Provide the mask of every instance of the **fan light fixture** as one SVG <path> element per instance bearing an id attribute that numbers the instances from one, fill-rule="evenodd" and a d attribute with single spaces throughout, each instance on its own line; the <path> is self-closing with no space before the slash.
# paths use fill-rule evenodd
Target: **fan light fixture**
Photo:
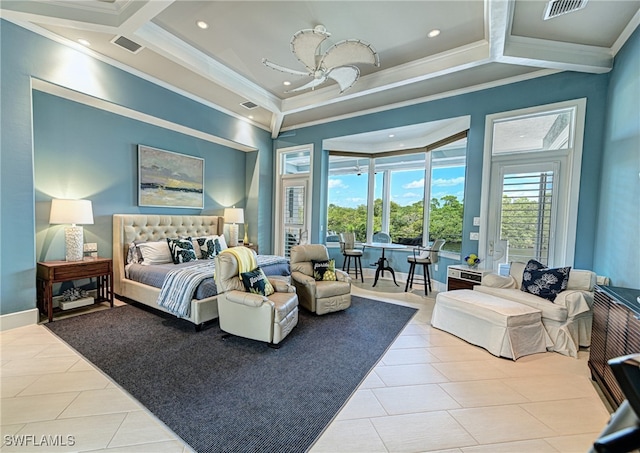
<path id="1" fill-rule="evenodd" d="M 294 34 L 290 43 L 291 51 L 305 67 L 306 71 L 291 69 L 269 61 L 265 58 L 261 61 L 268 67 L 289 74 L 313 77 L 311 81 L 299 87 L 286 91 L 287 93 L 302 91 L 308 89 L 314 89 L 330 79 L 338 83 L 341 93 L 353 86 L 360 76 L 360 69 L 354 64 L 361 63 L 372 64 L 377 67 L 380 65 L 378 55 L 371 45 L 360 40 L 354 39 L 347 39 L 332 45 L 325 51 L 321 51 L 321 46 L 331 35 L 324 26 L 319 25 L 312 29 L 300 30 Z"/>

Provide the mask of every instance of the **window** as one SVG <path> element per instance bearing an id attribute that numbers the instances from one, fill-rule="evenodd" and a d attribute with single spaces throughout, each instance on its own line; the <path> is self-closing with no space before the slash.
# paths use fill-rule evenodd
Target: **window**
<path id="1" fill-rule="evenodd" d="M 276 182 L 276 210 L 279 214 L 275 218 L 275 254 L 288 257 L 292 246 L 308 240 L 311 208 L 310 188 L 312 179 L 311 166 L 313 151 L 312 145 L 297 147 L 277 149 L 277 171 L 279 176 Z"/>
<path id="2" fill-rule="evenodd" d="M 346 156 L 341 153 L 330 154 L 329 162 L 328 209 L 328 235 L 353 230 L 358 241 L 365 241 L 380 232 L 389 234 L 393 242 L 411 245 L 421 245 L 443 237 L 447 242 L 445 250 L 460 252 L 462 239 L 463 200 L 466 154 L 466 136 L 453 142 L 425 152 L 425 148 L 410 153 L 385 153 L 380 157 L 368 157 Z M 369 178 L 374 178 L 370 189 Z"/>
<path id="3" fill-rule="evenodd" d="M 498 262 L 509 261 L 525 262 L 532 258 L 550 267 L 573 265 L 582 147 L 582 135 L 585 101 L 579 100 L 487 116 L 487 142 L 483 175 L 482 203 L 486 208 L 487 215 L 482 225 L 486 225 L 486 234 L 482 234 L 478 250 L 485 255 L 485 266 L 496 268 Z M 491 252 L 498 243 L 506 243 L 506 254 L 500 252 L 494 260 Z"/>

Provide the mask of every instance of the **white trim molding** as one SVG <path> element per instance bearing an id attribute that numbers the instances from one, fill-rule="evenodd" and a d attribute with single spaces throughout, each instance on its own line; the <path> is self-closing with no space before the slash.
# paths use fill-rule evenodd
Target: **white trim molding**
<path id="1" fill-rule="evenodd" d="M 16 328 L 37 324 L 39 319 L 38 309 L 34 308 L 28 310 L 2 315 L 0 315 L 0 332 L 2 332 Z"/>

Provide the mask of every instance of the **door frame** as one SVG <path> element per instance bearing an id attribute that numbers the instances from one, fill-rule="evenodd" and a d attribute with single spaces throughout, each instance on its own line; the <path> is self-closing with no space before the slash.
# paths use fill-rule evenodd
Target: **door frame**
<path id="1" fill-rule="evenodd" d="M 305 179 L 307 188 L 306 192 L 305 209 L 305 227 L 310 235 L 311 216 L 312 210 L 313 164 L 314 144 L 308 144 L 290 147 L 278 148 L 275 153 L 274 172 L 276 176 L 275 193 L 275 202 L 273 223 L 274 239 L 274 254 L 284 256 L 284 224 L 282 220 L 282 210 L 284 206 L 283 198 L 284 194 L 284 185 L 283 180 L 288 179 Z M 310 155 L 310 161 L 309 172 L 305 173 L 286 175 L 282 175 L 282 159 L 285 154 L 300 152 L 303 151 L 309 151 Z"/>
<path id="2" fill-rule="evenodd" d="M 564 169 L 560 169 L 563 174 L 561 184 L 566 184 L 567 204 L 563 212 L 558 211 L 560 225 L 555 226 L 566 231 L 564 239 L 560 244 L 560 250 L 556 250 L 554 262 L 567 266 L 574 266 L 579 196 L 579 191 L 581 175 L 586 104 L 586 98 L 572 100 L 487 115 L 485 119 L 485 132 L 480 211 L 481 215 L 479 234 L 478 255 L 488 258 L 489 250 L 489 241 L 493 240 L 489 235 L 489 230 L 488 226 L 490 213 L 491 179 L 494 158 L 492 154 L 493 132 L 493 124 L 496 120 L 556 110 L 571 108 L 575 108 L 573 138 L 573 146 L 566 156 L 567 162 Z M 520 156 L 522 163 L 526 162 L 521 155 L 514 155 L 502 158 L 506 160 Z M 558 155 L 549 153 L 549 160 L 554 160 Z"/>

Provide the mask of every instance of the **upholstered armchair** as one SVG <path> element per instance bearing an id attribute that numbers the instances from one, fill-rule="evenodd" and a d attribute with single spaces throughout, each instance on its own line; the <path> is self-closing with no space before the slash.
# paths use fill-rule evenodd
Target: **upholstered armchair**
<path id="1" fill-rule="evenodd" d="M 215 256 L 215 280 L 218 292 L 219 325 L 222 330 L 230 334 L 260 341 L 268 342 L 272 346 L 278 345 L 293 329 L 298 324 L 298 299 L 295 288 L 282 279 L 271 278 L 267 279 L 276 292 L 267 296 L 247 291 L 239 274 L 239 268 L 237 259 L 232 253 L 223 253 Z"/>
<path id="2" fill-rule="evenodd" d="M 335 268 L 335 262 L 331 268 L 328 251 L 324 245 L 313 244 L 311 245 L 298 245 L 291 248 L 290 256 L 291 276 L 292 281 L 296 288 L 300 305 L 310 311 L 320 315 L 346 309 L 351 305 L 351 277 L 345 272 Z"/>

